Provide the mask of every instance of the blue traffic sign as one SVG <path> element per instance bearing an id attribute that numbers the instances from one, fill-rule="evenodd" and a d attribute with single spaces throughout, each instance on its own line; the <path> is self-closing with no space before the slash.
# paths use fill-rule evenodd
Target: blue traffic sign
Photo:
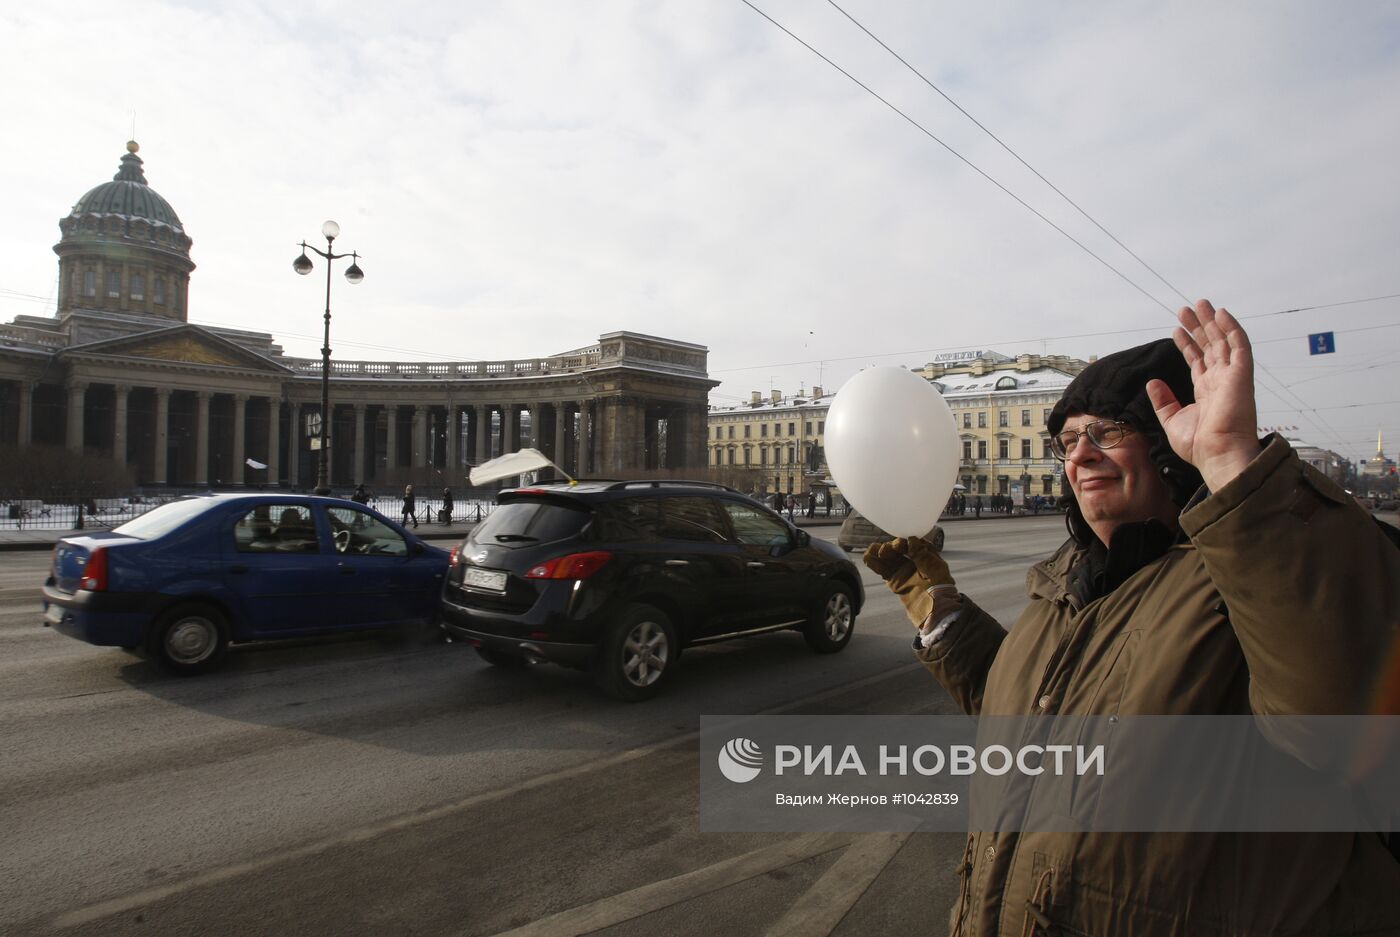
<path id="1" fill-rule="evenodd" d="M 1309 334 L 1309 346 L 1311 355 L 1334 353 L 1335 349 L 1334 332 L 1328 332 Z"/>

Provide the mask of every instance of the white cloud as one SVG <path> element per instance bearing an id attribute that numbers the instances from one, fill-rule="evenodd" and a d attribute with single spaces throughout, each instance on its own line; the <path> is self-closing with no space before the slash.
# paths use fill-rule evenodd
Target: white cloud
<path id="1" fill-rule="evenodd" d="M 334 287 L 334 345 L 343 357 L 512 357 L 577 347 L 612 329 L 631 328 L 709 345 L 720 399 L 819 382 L 833 388 L 862 365 L 921 362 L 939 348 L 970 347 L 1101 354 L 1148 335 L 1061 339 L 1079 333 L 1171 325 L 1168 314 L 742 3 L 642 2 L 204 4 L 138 1 L 25 6 L 0 12 L 0 83 L 18 92 L 6 112 L 11 164 L 0 289 L 52 297 L 58 220 L 81 193 L 114 173 L 134 110 L 149 182 L 174 205 L 195 242 L 191 319 L 272 331 L 293 354 L 317 353 L 321 287 L 289 271 L 297 243 L 333 216 L 344 229 L 339 247 L 363 253 L 364 284 Z M 1189 295 L 1212 295 L 1244 315 L 1400 291 L 1393 269 L 1397 124 L 1390 116 L 1400 76 L 1393 40 L 1400 15 L 1389 3 L 1183 3 L 938 5 L 853 1 L 842 4 Z M 1180 300 L 829 5 L 757 0 L 757 5 L 852 72 L 1171 307 Z M 1259 340 L 1338 329 L 1335 359 L 1308 359 L 1302 341 L 1261 344 L 1261 364 L 1296 389 L 1304 409 L 1392 399 L 1400 329 L 1347 333 L 1399 321 L 1394 301 L 1251 321 Z M 1377 424 L 1400 440 L 1395 406 L 1318 412 L 1338 428 L 1306 435 L 1369 457 Z M 0 319 L 53 308 L 0 292 Z M 1283 411 L 1262 422 L 1308 424 Z M 1266 389 L 1264 409 L 1284 406 Z"/>

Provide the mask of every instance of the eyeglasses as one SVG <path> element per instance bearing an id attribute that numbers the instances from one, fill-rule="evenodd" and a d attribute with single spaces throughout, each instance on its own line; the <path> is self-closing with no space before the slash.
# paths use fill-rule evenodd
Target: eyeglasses
<path id="1" fill-rule="evenodd" d="M 1101 420 L 1086 424 L 1079 430 L 1065 430 L 1050 438 L 1050 450 L 1057 460 L 1064 461 L 1077 445 L 1080 436 L 1086 436 L 1093 445 L 1100 449 L 1110 449 L 1120 444 L 1124 437 L 1134 431 L 1131 427 L 1120 421 Z"/>

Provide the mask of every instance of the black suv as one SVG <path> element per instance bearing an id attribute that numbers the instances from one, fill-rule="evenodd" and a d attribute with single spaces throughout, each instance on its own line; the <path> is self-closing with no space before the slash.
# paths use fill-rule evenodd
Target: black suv
<path id="1" fill-rule="evenodd" d="M 752 499 L 728 487 L 701 482 L 589 481 L 501 491 L 496 508 L 454 550 L 443 593 L 443 627 L 451 637 L 471 642 L 483 658 L 496 666 L 515 667 L 542 660 L 593 671 L 601 688 L 622 700 L 640 700 L 655 694 L 669 678 L 683 647 L 782 629 L 799 629 L 816 652 L 835 653 L 849 642 L 864 595 L 858 570 L 837 546 L 810 537 Z"/>

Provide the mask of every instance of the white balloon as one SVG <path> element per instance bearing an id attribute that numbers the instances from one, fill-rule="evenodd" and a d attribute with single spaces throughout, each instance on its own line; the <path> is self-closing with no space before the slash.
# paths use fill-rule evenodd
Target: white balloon
<path id="1" fill-rule="evenodd" d="M 934 527 L 953 490 L 959 462 L 958 439 L 953 413 L 942 396 L 926 379 L 901 368 L 883 367 L 864 370 L 842 385 L 830 406 L 825 425 L 825 454 L 832 477 L 849 503 L 875 525 L 896 536 L 924 536 Z"/>

